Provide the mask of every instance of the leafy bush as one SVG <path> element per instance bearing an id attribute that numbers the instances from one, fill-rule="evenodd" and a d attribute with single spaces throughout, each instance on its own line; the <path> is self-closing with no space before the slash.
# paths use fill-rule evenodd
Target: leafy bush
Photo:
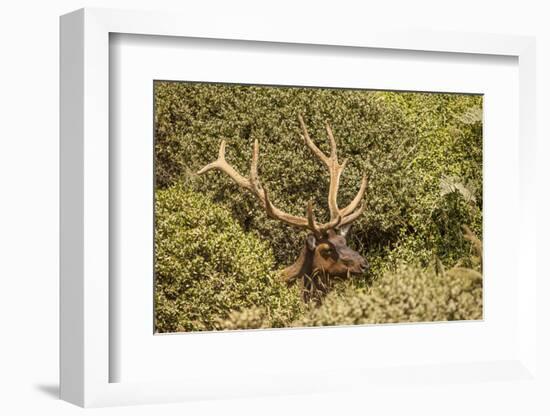
<path id="1" fill-rule="evenodd" d="M 413 175 L 417 201 L 409 207 L 410 211 L 407 217 L 407 225 L 402 230 L 392 257 L 409 263 L 416 261 L 426 266 L 435 253 L 448 266 L 455 264 L 458 260 L 468 254 L 469 246 L 462 237 L 461 224 L 469 224 L 477 236 L 482 239 L 482 107 L 482 98 L 478 96 L 449 94 L 417 93 L 382 93 L 385 100 L 398 105 L 402 110 L 408 123 L 412 126 L 416 140 L 409 173 Z"/>
<path id="2" fill-rule="evenodd" d="M 465 320 L 475 320 L 482 319 L 482 275 L 478 270 L 462 267 L 457 267 L 437 273 L 435 269 L 416 266 L 401 265 L 396 271 L 388 272 L 376 279 L 369 287 L 359 288 L 349 282 L 343 283 L 328 295 L 320 307 L 309 306 L 304 309 L 303 315 L 285 325 L 289 327 L 299 327 L 368 324 Z M 222 324 L 226 329 L 249 329 L 268 328 L 272 326 L 267 310 L 261 306 L 233 312 Z"/>
<path id="3" fill-rule="evenodd" d="M 423 322 L 482 319 L 483 304 L 482 251 L 482 242 L 467 226 L 463 226 L 463 239 L 469 242 L 471 253 L 468 257 L 463 258 L 451 269 L 447 270 L 436 256 L 434 267 L 425 268 L 402 264 L 393 271 L 388 271 L 365 287 L 360 287 L 352 281 L 337 281 L 333 291 L 324 300 L 320 307 L 310 304 L 305 307 L 301 316 L 284 326 L 297 327 L 413 322 Z M 260 307 L 253 307 L 245 310 L 232 312 L 227 320 L 222 323 L 224 327 L 229 329 L 244 328 L 251 329 L 271 327 L 268 310 Z"/>
<path id="4" fill-rule="evenodd" d="M 297 317 L 290 318 L 288 315 L 284 316 L 274 316 L 266 307 L 260 306 L 255 306 L 250 308 L 231 312 L 227 319 L 220 321 L 220 326 L 227 330 L 250 329 L 261 329 L 277 327 L 273 322 L 283 322 L 285 323 L 279 327 L 288 327 L 292 326 L 293 319 Z"/>
<path id="5" fill-rule="evenodd" d="M 289 88 L 170 82 L 155 83 L 155 168 L 157 192 L 156 241 L 156 326 L 160 332 L 220 329 L 236 329 L 315 325 L 468 319 L 480 319 L 482 312 L 482 284 L 480 271 L 452 265 L 474 266 L 482 262 L 471 261 L 472 247 L 463 237 L 461 225 L 468 224 L 475 235 L 482 237 L 482 99 L 478 96 L 451 94 L 408 93 L 306 88 Z M 198 177 L 195 172 L 216 158 L 221 139 L 227 140 L 226 159 L 245 176 L 249 172 L 253 142 L 257 138 L 260 144 L 259 176 L 275 205 L 290 213 L 303 216 L 306 203 L 312 198 L 319 221 L 327 221 L 328 174 L 325 167 L 314 158 L 301 139 L 297 115 L 301 113 L 316 144 L 328 154 L 325 120 L 329 122 L 338 141 L 339 160 L 349 159 L 340 184 L 339 203 L 342 207 L 356 195 L 363 173 L 368 173 L 367 210 L 348 235 L 348 244 L 366 257 L 371 265 L 369 273 L 337 285 L 319 308 L 301 303 L 297 288 L 285 288 L 273 277 L 276 270 L 293 262 L 304 244 L 304 234 L 266 217 L 254 197 L 238 188 L 225 174 L 215 171 Z M 432 270 L 434 256 L 441 264 L 441 274 Z"/>
<path id="6" fill-rule="evenodd" d="M 221 322 L 229 317 L 230 311 L 236 311 L 260 305 L 265 308 L 265 314 L 272 327 L 282 326 L 296 317 L 302 307 L 299 293 L 284 286 L 274 279 L 274 258 L 269 245 L 243 230 L 233 219 L 228 211 L 214 204 L 205 196 L 185 190 L 180 185 L 156 192 L 155 266 L 156 276 L 155 284 L 156 332 L 167 332 L 223 329 Z"/>
<path id="7" fill-rule="evenodd" d="M 324 167 L 313 157 L 300 138 L 298 114 L 303 114 L 311 135 L 321 149 L 328 152 L 328 142 L 324 128 L 325 121 L 329 121 L 337 138 L 340 160 L 349 159 L 342 178 L 339 199 L 342 206 L 352 199 L 357 191 L 363 172 L 368 174 L 367 213 L 354 224 L 348 244 L 367 256 L 371 264 L 370 278 L 378 276 L 396 265 L 398 260 L 416 260 L 425 266 L 435 253 L 449 267 L 469 249 L 459 237 L 461 224 L 467 223 L 481 236 L 481 98 L 476 96 L 304 88 L 288 88 L 171 82 L 157 82 L 155 86 L 156 122 L 156 169 L 157 187 L 163 188 L 179 183 L 191 190 L 203 193 L 228 209 L 244 230 L 270 242 L 278 268 L 293 262 L 303 243 L 303 235 L 288 227 L 268 219 L 252 196 L 237 188 L 226 175 L 214 171 L 199 177 L 194 173 L 216 158 L 221 138 L 227 139 L 227 160 L 245 175 L 249 170 L 253 140 L 260 141 L 260 176 L 275 204 L 287 212 L 302 216 L 307 200 L 313 199 L 319 220 L 327 220 L 328 175 Z M 441 180 L 456 177 L 458 182 L 472 187 L 474 202 L 467 202 L 454 190 L 442 195 Z"/>
<path id="8" fill-rule="evenodd" d="M 396 272 L 388 272 L 374 281 L 372 286 L 367 289 L 356 289 L 349 285 L 342 290 L 331 292 L 319 308 L 312 309 L 302 318 L 294 322 L 293 326 L 310 326 L 418 322 L 482 319 L 482 279 L 479 271 L 463 268 L 454 268 L 445 273 L 436 273 L 434 269 L 427 269 L 402 265 Z"/>

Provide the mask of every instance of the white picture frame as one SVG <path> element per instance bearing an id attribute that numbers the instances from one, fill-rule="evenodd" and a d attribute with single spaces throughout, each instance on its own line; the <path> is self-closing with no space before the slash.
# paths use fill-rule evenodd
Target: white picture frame
<path id="1" fill-rule="evenodd" d="M 418 364 L 414 371 L 416 377 L 430 386 L 435 381 L 458 379 L 486 388 L 482 380 L 537 383 L 536 344 L 536 323 L 535 216 L 534 182 L 535 104 L 535 40 L 529 37 L 455 33 L 384 33 L 357 28 L 330 33 L 314 26 L 281 29 L 275 25 L 239 22 L 239 32 L 235 32 L 235 22 L 217 21 L 205 26 L 203 22 L 175 14 L 96 9 L 83 9 L 61 17 L 61 333 L 60 346 L 61 398 L 82 407 L 192 400 L 200 398 L 246 397 L 258 395 L 307 393 L 376 387 L 379 383 L 397 388 L 411 373 L 411 369 L 377 368 L 362 369 L 338 368 L 325 372 L 326 378 L 313 373 L 285 371 L 254 380 L 223 373 L 215 377 L 195 377 L 176 381 L 110 382 L 110 363 L 117 358 L 109 348 L 110 268 L 109 238 L 110 218 L 109 198 L 111 160 L 109 154 L 109 35 L 115 33 L 179 37 L 272 42 L 285 44 L 328 45 L 336 47 L 376 48 L 461 54 L 503 55 L 517 58 L 519 69 L 519 198 L 518 235 L 516 249 L 522 277 L 518 282 L 517 303 L 517 348 L 506 359 L 464 363 Z"/>

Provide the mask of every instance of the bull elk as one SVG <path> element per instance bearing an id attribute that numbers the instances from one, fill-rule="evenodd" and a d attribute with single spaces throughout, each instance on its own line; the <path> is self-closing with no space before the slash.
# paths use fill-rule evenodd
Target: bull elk
<path id="1" fill-rule="evenodd" d="M 328 169 L 330 177 L 328 200 L 330 219 L 328 223 L 318 223 L 315 218 L 311 199 L 307 204 L 305 217 L 301 217 L 285 213 L 273 205 L 269 198 L 266 188 L 261 185 L 258 175 L 259 144 L 256 139 L 254 144 L 249 179 L 243 176 L 225 161 L 225 140 L 221 141 L 218 158 L 198 171 L 199 175 L 215 169 L 224 172 L 240 187 L 252 193 L 257 199 L 269 218 L 275 219 L 297 228 L 309 231 L 303 248 L 296 262 L 281 271 L 280 276 L 282 280 L 288 283 L 301 279 L 304 290 L 304 300 L 310 300 L 313 294 L 318 293 L 325 294 L 327 289 L 329 276 L 340 277 L 363 273 L 368 267 L 366 260 L 357 252 L 347 246 L 346 237 L 351 224 L 361 216 L 365 209 L 365 205 L 362 201 L 367 187 L 367 177 L 363 176 L 358 193 L 346 207 L 340 209 L 337 200 L 340 178 L 346 164 L 346 160 L 339 164 L 337 153 L 337 146 L 330 124 L 325 125 L 331 148 L 330 156 L 325 155 L 315 144 L 309 135 L 302 116 L 298 117 L 303 132 L 302 136 L 307 146 L 313 153 Z"/>

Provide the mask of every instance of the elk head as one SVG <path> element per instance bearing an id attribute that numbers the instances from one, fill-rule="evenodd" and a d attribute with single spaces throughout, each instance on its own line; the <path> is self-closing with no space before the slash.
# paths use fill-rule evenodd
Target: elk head
<path id="1" fill-rule="evenodd" d="M 337 199 L 340 177 L 346 165 L 346 159 L 340 164 L 337 157 L 336 142 L 330 126 L 326 123 L 326 129 L 331 148 L 330 156 L 325 155 L 315 144 L 310 137 L 302 117 L 298 118 L 302 129 L 304 142 L 317 158 L 327 167 L 330 177 L 328 200 L 330 219 L 327 223 L 318 223 L 315 219 L 312 202 L 308 201 L 305 217 L 299 217 L 286 213 L 275 207 L 269 199 L 267 190 L 259 183 L 258 171 L 259 143 L 255 140 L 249 178 L 244 177 L 225 161 L 225 140 L 221 142 L 218 159 L 202 168 L 198 173 L 199 175 L 211 170 L 216 169 L 226 173 L 238 186 L 247 190 L 256 196 L 269 217 L 300 229 L 309 230 L 305 244 L 296 262 L 283 270 L 280 275 L 281 279 L 289 283 L 301 278 L 306 293 L 313 289 L 323 292 L 329 276 L 343 277 L 364 272 L 369 267 L 364 258 L 357 252 L 347 246 L 346 236 L 352 223 L 362 215 L 366 206 L 361 203 L 367 187 L 367 178 L 363 176 L 359 191 L 353 200 L 346 207 L 339 209 Z"/>

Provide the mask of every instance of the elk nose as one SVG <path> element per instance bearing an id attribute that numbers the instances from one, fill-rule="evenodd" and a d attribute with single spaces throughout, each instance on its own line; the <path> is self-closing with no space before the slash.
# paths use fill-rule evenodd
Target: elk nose
<path id="1" fill-rule="evenodd" d="M 348 258 L 341 258 L 342 263 L 346 266 L 350 267 L 353 266 L 354 262 L 352 259 Z"/>
<path id="2" fill-rule="evenodd" d="M 368 270 L 369 266 L 366 260 L 362 259 L 361 258 L 360 265 L 359 263 L 362 272 Z"/>

